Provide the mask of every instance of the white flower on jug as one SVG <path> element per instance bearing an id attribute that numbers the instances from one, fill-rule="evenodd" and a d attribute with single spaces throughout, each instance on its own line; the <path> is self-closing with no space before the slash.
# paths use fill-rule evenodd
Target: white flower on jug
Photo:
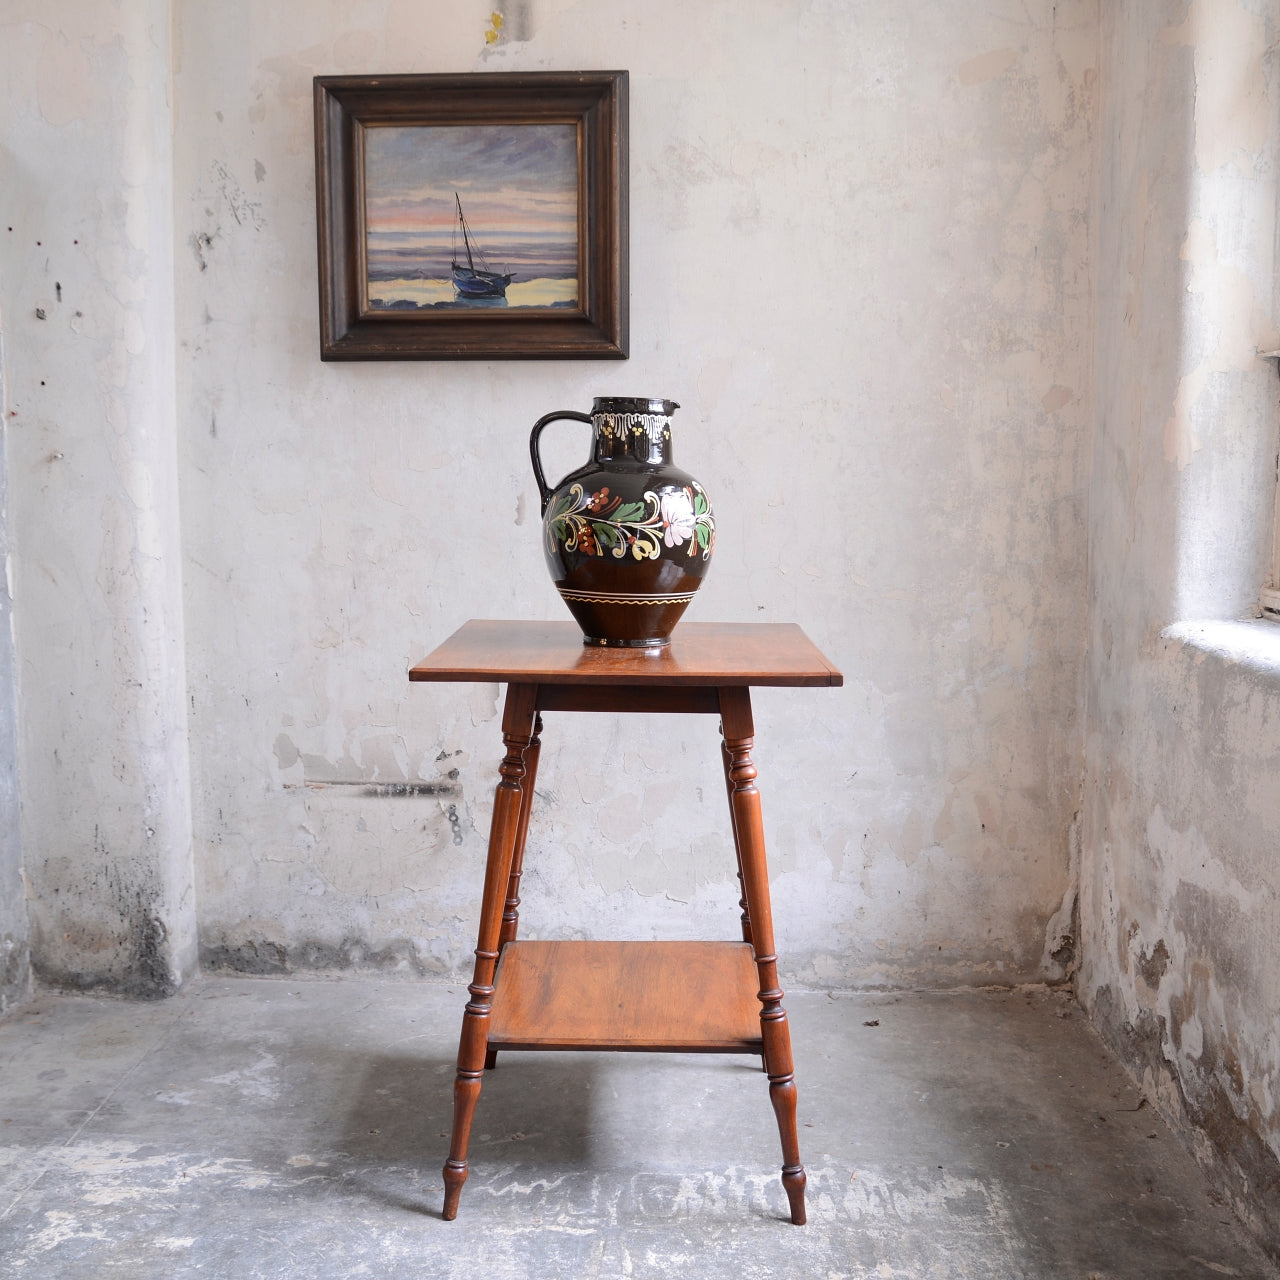
<path id="1" fill-rule="evenodd" d="M 692 497 L 687 489 L 665 491 L 661 498 L 661 511 L 664 528 L 664 542 L 668 547 L 681 546 L 690 538 L 694 536 L 696 520 Z"/>

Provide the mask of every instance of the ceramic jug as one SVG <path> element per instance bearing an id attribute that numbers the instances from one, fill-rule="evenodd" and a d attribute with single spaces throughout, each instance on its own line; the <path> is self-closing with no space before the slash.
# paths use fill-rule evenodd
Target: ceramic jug
<path id="1" fill-rule="evenodd" d="M 707 571 L 715 541 L 715 523 L 710 503 L 701 484 L 672 463 L 671 421 L 678 404 L 667 399 L 596 397 L 590 415 L 566 410 L 546 415 L 533 426 L 529 447 L 542 505 L 544 555 L 555 585 L 591 645 L 649 648 L 664 646 Z M 538 444 L 545 426 L 561 418 L 582 422 L 592 427 L 591 457 L 587 464 L 565 476 L 553 489 L 545 482 Z"/>

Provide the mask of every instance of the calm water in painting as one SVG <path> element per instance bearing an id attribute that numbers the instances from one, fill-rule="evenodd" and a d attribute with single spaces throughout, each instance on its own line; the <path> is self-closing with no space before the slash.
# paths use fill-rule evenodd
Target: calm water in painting
<path id="1" fill-rule="evenodd" d="M 575 125 L 371 127 L 365 133 L 367 260 L 370 305 L 376 308 L 570 306 L 577 304 L 577 142 Z M 452 264 L 468 265 L 458 218 L 455 192 L 468 226 L 475 269 L 512 277 L 503 296 L 464 298 L 454 288 Z"/>

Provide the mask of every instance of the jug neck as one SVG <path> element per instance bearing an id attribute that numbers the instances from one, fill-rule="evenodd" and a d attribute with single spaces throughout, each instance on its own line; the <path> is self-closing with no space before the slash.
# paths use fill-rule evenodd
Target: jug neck
<path id="1" fill-rule="evenodd" d="M 670 412 L 596 409 L 591 414 L 593 430 L 593 458 L 594 462 L 627 461 L 651 465 L 670 464 L 672 460 Z M 657 407 L 665 402 L 648 402 Z"/>

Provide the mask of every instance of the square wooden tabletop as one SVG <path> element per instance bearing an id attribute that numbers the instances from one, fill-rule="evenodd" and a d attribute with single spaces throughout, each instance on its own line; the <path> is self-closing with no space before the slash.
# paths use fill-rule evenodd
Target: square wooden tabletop
<path id="1" fill-rule="evenodd" d="M 567 685 L 656 685 L 694 687 L 760 686 L 805 687 L 839 687 L 844 678 L 797 625 L 789 623 L 743 623 L 681 622 L 668 645 L 655 651 L 584 645 L 580 628 L 573 622 L 542 622 L 522 620 L 470 620 L 408 672 L 411 682 L 492 682 Z"/>

